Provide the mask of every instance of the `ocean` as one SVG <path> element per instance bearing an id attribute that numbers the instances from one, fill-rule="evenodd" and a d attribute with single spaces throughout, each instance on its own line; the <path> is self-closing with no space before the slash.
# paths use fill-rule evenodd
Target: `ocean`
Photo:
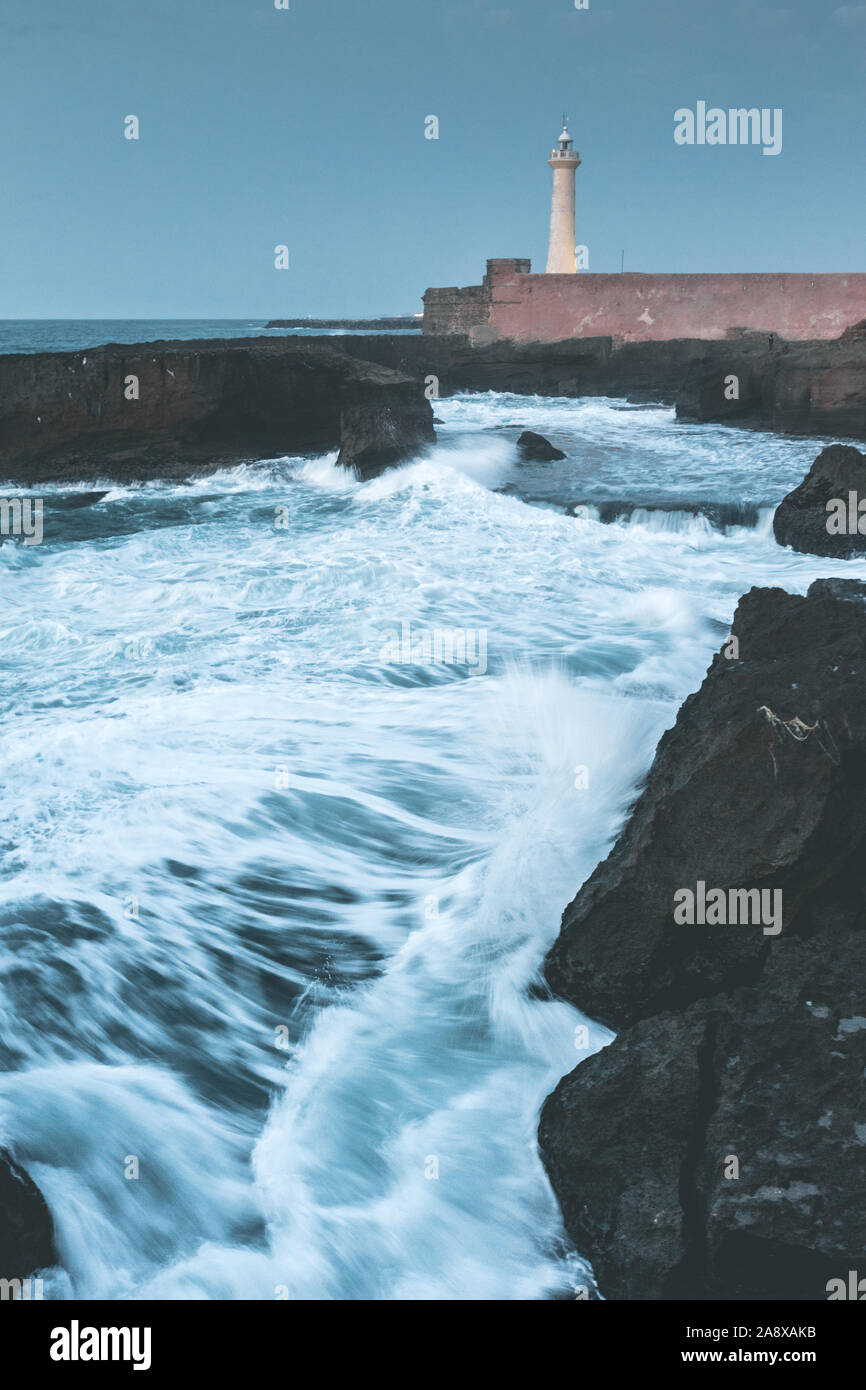
<path id="1" fill-rule="evenodd" d="M 377 330 L 353 330 L 310 328 L 298 329 L 267 329 L 265 320 L 174 319 L 158 320 L 0 320 L 0 354 L 75 351 L 108 343 L 134 343 L 164 340 L 187 340 L 258 337 L 275 338 L 295 336 L 334 336 L 341 334 L 364 336 Z M 419 330 L 397 330 L 399 335 L 415 336 Z"/>
<path id="2" fill-rule="evenodd" d="M 548 1299 L 593 1286 L 591 1272 L 567 1239 L 535 1146 L 539 1106 L 561 1076 L 612 1035 L 541 989 L 541 966 L 567 903 L 615 840 L 664 732 L 725 638 L 738 597 L 755 583 L 803 592 L 816 576 L 866 576 L 864 564 L 797 555 L 774 543 L 771 509 L 804 475 L 823 442 L 676 423 L 672 409 L 605 399 L 549 399 L 487 393 L 436 401 L 440 441 L 426 456 L 362 484 L 327 457 L 265 459 L 185 483 L 43 488 L 44 542 L 0 544 L 3 614 L 0 750 L 4 772 L 0 914 L 0 1144 L 10 1144 L 50 1202 L 63 1267 L 45 1280 L 45 1297 L 195 1299 Z M 568 453 L 561 464 L 520 464 L 514 441 L 525 427 L 543 432 Z"/>

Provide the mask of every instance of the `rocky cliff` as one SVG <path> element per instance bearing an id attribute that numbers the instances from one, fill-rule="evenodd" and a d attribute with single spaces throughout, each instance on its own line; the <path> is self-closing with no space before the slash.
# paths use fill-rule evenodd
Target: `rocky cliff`
<path id="1" fill-rule="evenodd" d="M 730 348 L 725 344 L 693 340 L 646 344 L 627 344 L 615 349 L 611 338 L 586 338 L 550 343 L 517 343 L 504 341 L 486 345 L 472 344 L 467 337 L 443 336 L 384 335 L 352 338 L 345 336 L 331 339 L 344 353 L 380 363 L 422 379 L 436 377 L 435 388 L 442 397 L 461 391 L 498 391 L 555 396 L 622 395 L 637 400 L 665 401 L 673 405 L 691 375 L 725 363 L 730 357 Z M 748 349 L 759 355 L 768 349 L 763 338 Z"/>
<path id="2" fill-rule="evenodd" d="M 569 1231 L 595 1269 L 602 1294 L 610 1298 L 824 1299 L 826 1282 L 858 1267 L 866 1237 L 866 1113 L 862 1101 L 866 1055 L 866 883 L 862 867 L 866 850 L 866 585 L 836 579 L 815 583 L 806 598 L 775 590 L 753 590 L 740 601 L 728 641 L 662 741 L 624 834 L 565 911 L 561 933 L 547 960 L 547 978 L 553 991 L 620 1032 L 612 1044 L 565 1077 L 542 1109 L 540 1148 Z M 694 904 L 714 893 L 715 910 L 688 914 L 686 891 Z"/>
<path id="3" fill-rule="evenodd" d="M 866 438 L 866 339 L 852 330 L 840 339 L 832 342 L 785 343 L 774 339 L 769 351 L 739 351 L 734 343 L 726 359 L 705 368 L 697 362 L 677 396 L 677 415 L 683 421 L 720 423 L 799 434 Z"/>
<path id="4" fill-rule="evenodd" d="M 866 438 L 866 336 L 850 332 L 838 341 L 788 343 L 772 335 L 747 334 L 721 341 L 688 339 L 615 345 L 610 337 L 584 338 L 548 343 L 518 343 L 507 341 L 475 346 L 466 337 L 452 336 L 339 338 L 340 350 L 393 367 L 422 379 L 435 376 L 438 391 L 443 397 L 457 391 L 499 391 L 569 397 L 609 395 L 676 405 L 678 417 L 685 423 L 715 423 L 798 434 Z"/>
<path id="5" fill-rule="evenodd" d="M 0 356 L 0 479 L 22 484 L 106 477 L 131 481 L 159 477 L 180 477 L 242 459 L 340 448 L 339 461 L 367 474 L 411 456 L 434 438 L 432 410 L 418 381 L 380 365 L 354 359 L 322 343 L 255 339 L 113 345 L 72 353 Z"/>
<path id="6" fill-rule="evenodd" d="M 614 346 L 611 338 L 474 346 L 465 338 L 406 334 L 110 345 L 75 353 L 0 356 L 0 480 L 20 484 L 102 477 L 124 480 L 183 476 L 238 460 L 285 453 L 341 448 L 340 461 L 368 474 L 413 455 L 434 437 L 430 401 L 457 391 L 500 391 L 557 396 L 605 395 L 676 404 L 681 420 L 728 423 L 745 427 L 866 438 L 866 338 L 852 333 L 837 343 L 788 344 L 752 335 L 726 341 L 684 340 Z"/>

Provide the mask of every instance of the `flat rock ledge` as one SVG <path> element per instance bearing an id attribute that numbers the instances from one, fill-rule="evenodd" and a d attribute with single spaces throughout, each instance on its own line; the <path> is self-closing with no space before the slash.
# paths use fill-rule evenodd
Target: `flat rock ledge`
<path id="1" fill-rule="evenodd" d="M 432 407 L 424 395 L 424 380 L 338 352 L 322 341 L 252 339 L 112 345 L 70 353 L 0 355 L 0 481 L 21 485 L 103 479 L 124 482 L 183 478 L 237 462 L 284 455 L 340 450 L 338 461 L 366 476 L 418 455 L 435 438 Z"/>

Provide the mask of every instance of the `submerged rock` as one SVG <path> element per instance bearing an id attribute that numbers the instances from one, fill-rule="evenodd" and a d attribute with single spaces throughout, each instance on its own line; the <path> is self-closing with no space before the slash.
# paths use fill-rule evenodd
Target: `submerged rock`
<path id="1" fill-rule="evenodd" d="M 866 612 L 856 584 L 830 590 L 820 580 L 805 598 L 775 590 L 752 590 L 739 603 L 732 634 L 659 746 L 646 786 L 620 839 L 564 914 L 562 932 L 547 960 L 547 977 L 554 991 L 621 1032 L 610 1046 L 566 1076 L 542 1109 L 540 1147 L 569 1232 L 594 1267 L 602 1295 L 615 1298 L 827 1298 L 826 1282 L 856 1268 L 866 1239 L 866 1211 L 860 1197 L 866 1147 L 866 1116 L 861 1103 L 866 1052 L 866 883 L 862 870 L 866 848 Z M 730 924 L 680 925 L 673 915 L 687 889 L 695 902 L 716 888 Z M 758 889 L 766 898 L 732 898 L 731 891 Z"/>
<path id="2" fill-rule="evenodd" d="M 52 1220 L 47 1206 L 39 1190 L 5 1150 L 0 1149 L 0 1279 L 21 1280 L 28 1278 L 38 1271 L 52 1267 L 58 1263 L 54 1242 Z"/>
<path id="3" fill-rule="evenodd" d="M 553 461 L 565 459 L 566 454 L 554 446 L 543 436 L 531 431 L 524 431 L 517 442 L 522 458 L 529 461 Z"/>
<path id="4" fill-rule="evenodd" d="M 782 545 L 790 545 L 797 551 L 841 558 L 866 553 L 866 456 L 852 446 L 834 445 L 821 451 L 803 482 L 783 499 L 774 515 L 773 527 L 776 540 Z M 861 500 L 863 504 L 862 513 L 857 510 Z"/>

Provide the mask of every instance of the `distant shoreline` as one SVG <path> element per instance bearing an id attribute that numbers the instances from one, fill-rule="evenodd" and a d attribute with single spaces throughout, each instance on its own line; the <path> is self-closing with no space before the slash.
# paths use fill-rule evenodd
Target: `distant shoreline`
<path id="1" fill-rule="evenodd" d="M 420 330 L 422 325 L 422 316 L 406 315 L 371 319 L 279 319 L 270 321 L 264 326 L 268 329 L 282 328 L 299 329 L 366 329 L 387 332 L 408 329 Z"/>

